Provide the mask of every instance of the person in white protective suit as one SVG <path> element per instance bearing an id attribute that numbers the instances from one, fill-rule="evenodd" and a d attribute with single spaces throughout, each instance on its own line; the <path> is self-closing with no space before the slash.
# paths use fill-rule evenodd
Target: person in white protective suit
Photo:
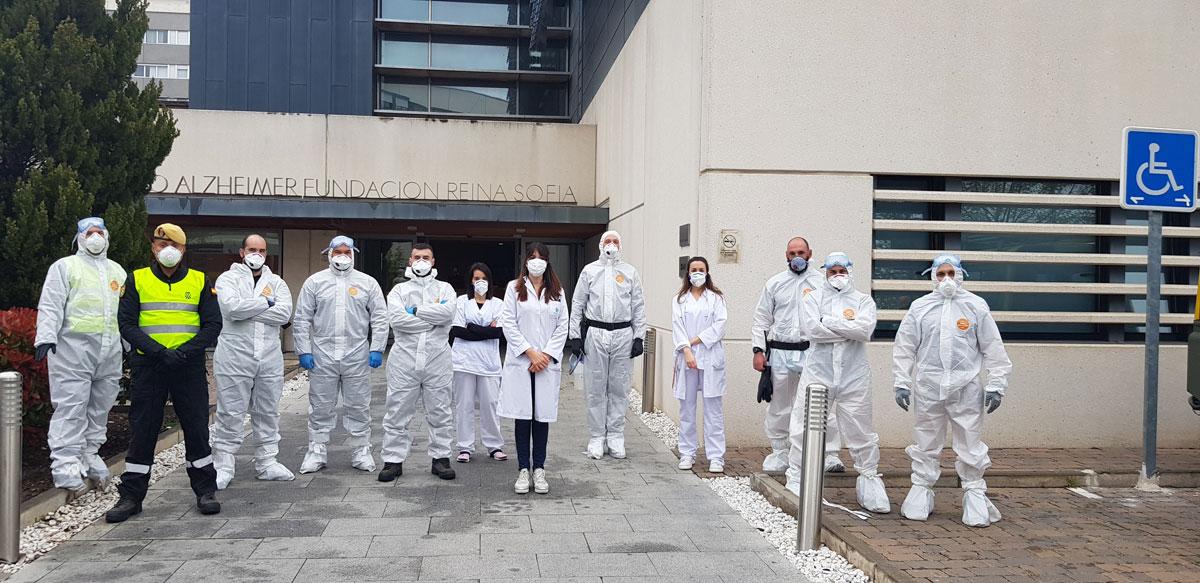
<path id="1" fill-rule="evenodd" d="M 51 471 L 55 486 L 78 491 L 85 488 L 85 479 L 93 481 L 96 487 L 104 487 L 109 477 L 108 467 L 97 451 L 106 440 L 108 414 L 117 397 L 122 369 L 122 344 L 117 319 L 118 305 L 127 275 L 122 267 L 106 257 L 109 241 L 109 234 L 101 217 L 90 217 L 78 221 L 75 243 L 79 246 L 76 254 L 56 260 L 49 268 L 39 301 L 34 355 L 39 362 L 47 359 L 51 399 L 54 409 L 47 437 L 51 455 Z"/>
<path id="2" fill-rule="evenodd" d="M 286 481 L 294 479 L 294 474 L 276 459 L 279 451 L 278 409 L 283 387 L 283 362 L 279 330 L 291 319 L 292 297 L 288 285 L 265 264 L 268 251 L 266 241 L 260 234 L 246 236 L 239 252 L 242 261 L 234 264 L 216 280 L 215 287 L 223 318 L 223 324 L 213 359 L 213 369 L 216 382 L 217 412 L 211 435 L 212 449 L 218 489 L 225 489 L 235 476 L 235 456 L 243 442 L 244 417 L 250 413 L 252 432 L 258 444 L 255 455 L 255 475 L 259 480 Z"/>
<path id="3" fill-rule="evenodd" d="M 372 473 L 376 468 L 371 448 L 370 408 L 371 391 L 368 367 L 381 367 L 389 332 L 386 304 L 381 290 L 375 279 L 354 269 L 355 248 L 353 238 L 338 236 L 333 238 L 324 253 L 328 254 L 329 268 L 313 274 L 304 283 L 299 294 L 293 324 L 293 341 L 303 369 L 309 370 L 309 447 L 300 468 L 300 473 L 312 473 L 326 467 L 328 440 L 337 420 L 335 408 L 340 394 L 343 405 L 343 426 L 351 436 L 345 443 L 353 448 L 351 466 Z"/>
<path id="4" fill-rule="evenodd" d="M 878 436 L 873 427 L 871 384 L 871 371 L 866 349 L 876 326 L 876 305 L 871 296 L 854 288 L 851 271 L 853 263 L 845 253 L 835 252 L 827 256 L 824 265 L 825 279 L 821 286 L 804 296 L 802 307 L 802 326 L 810 344 L 799 386 L 806 387 L 814 383 L 826 386 L 834 409 L 830 416 L 836 419 L 842 438 L 849 449 L 858 475 L 856 486 L 858 503 L 866 510 L 876 513 L 889 513 L 891 508 L 878 468 L 880 456 Z M 791 447 L 787 481 L 788 489 L 799 495 L 803 457 L 802 439 L 805 429 L 805 406 L 796 405 L 791 414 Z"/>
<path id="5" fill-rule="evenodd" d="M 383 421 L 383 467 L 378 476 L 378 481 L 391 482 L 402 474 L 402 464 L 407 458 L 413 441 L 408 428 L 420 400 L 424 408 L 429 438 L 428 453 L 432 460 L 431 473 L 445 480 L 455 479 L 455 473 L 449 463 L 453 430 L 452 393 L 453 368 L 449 340 L 449 333 L 456 308 L 456 293 L 451 285 L 438 279 L 432 247 L 419 242 L 413 246 L 405 275 L 408 280 L 395 286 L 388 295 L 387 302 L 390 325 L 395 332 L 395 340 L 388 359 L 386 411 Z"/>
<path id="6" fill-rule="evenodd" d="M 698 445 L 696 414 L 697 403 L 702 401 L 704 410 L 705 451 L 711 473 L 723 473 L 726 447 L 722 398 L 726 391 L 726 368 L 724 342 L 725 329 L 728 313 L 723 293 L 713 283 L 707 259 L 697 256 L 689 260 L 681 288 L 672 301 L 672 336 L 675 352 L 673 392 L 680 404 L 678 449 L 680 453 L 679 470 L 691 470 L 694 464 Z"/>
<path id="7" fill-rule="evenodd" d="M 478 408 L 480 438 L 491 459 L 506 462 L 507 456 L 501 449 L 504 443 L 497 408 L 501 379 L 500 339 L 504 333 L 498 322 L 503 301 L 492 296 L 491 269 L 485 263 L 475 263 L 468 270 L 471 293 L 458 296 L 451 330 L 454 385 L 455 427 L 458 453 L 457 462 L 469 463 L 475 447 L 475 419 Z"/>
<path id="8" fill-rule="evenodd" d="M 799 236 L 789 239 L 786 250 L 787 269 L 771 277 L 764 286 L 754 314 L 751 332 L 754 369 L 762 374 L 757 399 L 768 403 L 763 428 L 773 450 L 765 458 L 761 467 L 768 472 L 785 472 L 789 465 L 791 413 L 797 399 L 803 402 L 804 394 L 798 387 L 805 362 L 805 351 L 810 344 L 804 336 L 800 319 L 803 296 L 823 285 L 823 278 L 818 271 L 809 267 L 812 252 L 807 240 Z M 844 472 L 844 466 L 837 455 L 840 445 L 836 420 L 831 416 L 827 426 L 825 471 Z"/>
<path id="9" fill-rule="evenodd" d="M 952 446 L 957 455 L 956 468 L 964 491 L 962 522 L 969 526 L 985 527 L 1000 520 L 1001 514 L 987 497 L 984 473 L 991 464 L 987 447 L 981 439 L 984 409 L 990 414 L 999 407 L 1007 387 L 1012 367 L 996 324 L 985 301 L 961 287 L 965 272 L 959 259 L 952 255 L 941 255 L 934 259 L 929 271 L 936 290 L 915 300 L 899 326 L 894 342 L 893 367 L 896 403 L 906 411 L 912 403 L 915 415 L 915 444 L 905 449 L 912 461 L 912 487 L 901 507 L 901 515 L 912 520 L 926 521 L 934 506 L 934 486 L 940 474 L 939 457 L 946 439 L 947 423 L 952 430 Z M 980 372 L 987 370 L 986 386 L 980 382 Z"/>
<path id="10" fill-rule="evenodd" d="M 584 267 L 575 286 L 570 311 L 571 318 L 566 351 L 582 359 L 587 412 L 587 421 L 590 435 L 586 454 L 593 459 L 600 459 L 606 450 L 616 459 L 626 458 L 624 436 L 625 418 L 632 379 L 632 359 L 642 355 L 646 323 L 644 294 L 639 273 L 634 267 L 620 258 L 621 238 L 616 231 L 606 231 L 599 242 L 600 258 Z"/>

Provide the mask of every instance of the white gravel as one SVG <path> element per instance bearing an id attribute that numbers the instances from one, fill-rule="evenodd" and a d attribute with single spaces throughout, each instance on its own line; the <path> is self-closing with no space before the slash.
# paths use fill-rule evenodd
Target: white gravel
<path id="1" fill-rule="evenodd" d="M 114 476 L 109 481 L 104 491 L 90 491 L 22 530 L 20 538 L 20 550 L 22 557 L 16 564 L 0 564 L 0 573 L 13 574 L 30 562 L 47 553 L 62 542 L 68 540 L 100 518 L 114 505 L 119 497 L 115 486 L 119 478 Z M 183 465 L 185 458 L 184 444 L 180 443 L 157 454 L 151 472 L 150 483 L 154 482 Z"/>
<path id="2" fill-rule="evenodd" d="M 752 526 L 758 529 L 801 574 L 815 583 L 870 583 L 870 578 L 860 570 L 853 566 L 843 557 L 824 546 L 816 551 L 797 551 L 797 520 L 773 505 L 760 494 L 751 489 L 749 477 L 720 477 L 703 480 Z M 629 409 L 638 413 L 642 421 L 669 447 L 676 448 L 678 440 L 678 426 L 669 416 L 658 410 L 648 413 L 640 413 L 641 397 L 638 391 L 630 390 Z"/>
<path id="3" fill-rule="evenodd" d="M 287 395 L 307 388 L 309 380 L 309 375 L 308 371 L 301 371 L 290 379 L 285 381 L 282 390 L 282 394 Z"/>

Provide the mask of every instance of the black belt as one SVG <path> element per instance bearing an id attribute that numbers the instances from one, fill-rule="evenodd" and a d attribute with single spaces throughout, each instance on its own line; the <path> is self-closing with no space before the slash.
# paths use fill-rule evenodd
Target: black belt
<path id="1" fill-rule="evenodd" d="M 607 330 L 612 331 L 628 328 L 631 328 L 632 324 L 630 321 L 614 323 L 610 323 L 597 321 L 584 317 L 582 322 L 585 327 L 594 327 Z"/>
<path id="2" fill-rule="evenodd" d="M 769 340 L 766 348 L 776 350 L 803 351 L 808 349 L 810 345 L 810 341 L 792 342 L 787 342 Z"/>

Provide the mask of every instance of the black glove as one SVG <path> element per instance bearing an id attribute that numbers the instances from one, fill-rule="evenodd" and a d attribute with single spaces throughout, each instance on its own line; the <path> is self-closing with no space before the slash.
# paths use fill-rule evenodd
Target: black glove
<path id="1" fill-rule="evenodd" d="M 44 361 L 47 357 L 49 352 L 57 353 L 56 347 L 56 343 L 47 343 L 35 346 L 35 361 Z"/>
<path id="2" fill-rule="evenodd" d="M 762 403 L 763 401 L 770 403 L 773 395 L 773 384 L 771 367 L 767 366 L 762 371 L 758 385 L 757 402 Z"/>
<path id="3" fill-rule="evenodd" d="M 173 367 L 177 367 L 185 365 L 187 362 L 187 356 L 182 352 L 176 349 L 166 349 L 159 354 L 160 361 L 164 366 Z"/>
<path id="4" fill-rule="evenodd" d="M 987 392 L 985 395 L 985 405 L 987 409 L 987 413 L 990 414 L 1000 407 L 1002 400 L 1002 395 L 998 392 Z"/>
<path id="5" fill-rule="evenodd" d="M 579 338 L 569 338 L 564 345 L 564 353 L 574 355 L 577 359 L 583 355 L 583 340 Z"/>
<path id="6" fill-rule="evenodd" d="M 634 338 L 631 353 L 631 358 L 636 358 L 640 356 L 644 353 L 644 342 L 642 338 Z"/>

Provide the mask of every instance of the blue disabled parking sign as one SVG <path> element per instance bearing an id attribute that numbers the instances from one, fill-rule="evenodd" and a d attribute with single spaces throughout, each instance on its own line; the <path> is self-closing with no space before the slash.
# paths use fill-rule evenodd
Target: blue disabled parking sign
<path id="1" fill-rule="evenodd" d="M 1122 208 L 1137 210 L 1176 212 L 1192 212 L 1196 207 L 1198 152 L 1198 136 L 1196 131 L 1183 130 L 1127 127 L 1124 131 L 1120 191 Z"/>

